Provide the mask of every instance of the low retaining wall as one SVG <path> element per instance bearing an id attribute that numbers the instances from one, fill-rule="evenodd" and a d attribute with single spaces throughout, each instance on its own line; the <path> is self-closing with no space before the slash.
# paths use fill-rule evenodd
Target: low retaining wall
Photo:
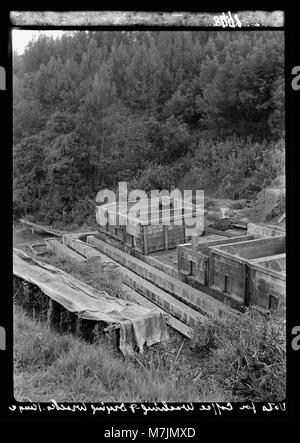
<path id="1" fill-rule="evenodd" d="M 93 236 L 89 236 L 87 239 L 88 244 L 95 246 L 101 252 L 131 270 L 138 275 L 171 294 L 188 305 L 206 315 L 223 316 L 230 316 L 236 313 L 222 303 L 201 291 L 197 290 L 186 284 L 174 278 L 138 259 L 129 255 L 122 251 L 109 245 Z"/>
<path id="2" fill-rule="evenodd" d="M 202 321 L 204 316 L 200 313 L 186 305 L 162 290 L 125 267 L 119 264 L 119 261 L 117 261 L 124 283 L 154 303 L 162 308 L 167 312 L 190 327 L 195 326 L 197 322 Z M 104 255 L 99 251 L 94 249 L 93 244 L 85 244 L 81 241 L 73 238 L 70 243 L 75 250 L 92 258 L 99 258 L 102 263 L 116 263 L 108 254 Z M 176 323 L 172 318 L 169 322 L 170 325 L 186 336 L 190 336 L 190 332 Z"/>
<path id="3" fill-rule="evenodd" d="M 277 311 L 283 314 L 285 312 L 286 300 L 286 291 L 285 254 L 280 254 L 261 260 L 254 260 L 249 263 L 249 287 L 250 291 L 249 300 L 249 305 L 256 305 L 271 311 Z"/>
<path id="4" fill-rule="evenodd" d="M 193 248 L 191 243 L 188 244 L 178 245 L 178 273 L 184 276 L 191 276 L 199 283 L 204 286 L 208 286 L 209 276 L 209 254 L 211 246 L 231 244 L 234 243 L 255 238 L 251 235 L 237 237 L 217 239 L 202 241 L 197 244 L 196 249 Z"/>
<path id="5" fill-rule="evenodd" d="M 266 237 L 281 236 L 285 234 L 284 230 L 282 228 L 274 226 L 275 227 L 266 226 L 253 223 L 248 223 L 247 228 L 247 234 L 253 235 L 258 238 L 259 237 Z"/>
<path id="6" fill-rule="evenodd" d="M 66 246 L 55 239 L 49 239 L 45 241 L 45 242 L 47 249 L 53 252 L 59 256 L 67 257 L 78 262 L 85 262 L 86 258 L 79 254 L 75 252 Z"/>
<path id="7" fill-rule="evenodd" d="M 249 286 L 249 263 L 258 258 L 271 256 L 276 254 L 285 253 L 285 236 L 276 236 L 272 237 L 267 237 L 258 239 L 220 246 L 215 246 L 211 247 L 210 252 L 209 283 L 210 287 L 219 291 L 229 293 L 241 299 L 246 307 L 249 305 L 249 297 L 251 297 L 251 290 Z"/>

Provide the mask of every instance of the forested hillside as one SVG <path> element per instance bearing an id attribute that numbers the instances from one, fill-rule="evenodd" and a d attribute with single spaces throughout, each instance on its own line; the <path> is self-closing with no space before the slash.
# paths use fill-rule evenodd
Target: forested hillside
<path id="1" fill-rule="evenodd" d="M 207 193 L 230 198 L 251 198 L 266 184 L 282 171 L 284 153 L 284 37 L 282 31 L 216 32 L 176 31 L 136 32 L 123 31 L 87 32 L 68 32 L 59 39 L 42 36 L 29 45 L 22 56 L 13 53 L 13 142 L 14 164 L 14 215 L 31 217 L 47 224 L 78 224 L 94 220 L 95 196 L 100 189 L 107 187 L 114 189 L 119 181 L 128 181 L 129 187 L 147 190 L 178 187 L 204 189 Z"/>

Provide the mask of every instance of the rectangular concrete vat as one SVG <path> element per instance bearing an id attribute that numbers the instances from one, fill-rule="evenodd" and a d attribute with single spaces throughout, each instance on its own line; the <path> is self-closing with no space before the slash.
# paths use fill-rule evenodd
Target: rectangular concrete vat
<path id="1" fill-rule="evenodd" d="M 69 258 L 78 262 L 85 262 L 86 258 L 69 248 L 55 239 L 48 239 L 45 241 L 47 249 L 53 252 L 59 256 L 65 257 Z"/>
<path id="2" fill-rule="evenodd" d="M 71 248 L 88 258 L 99 257 L 102 263 L 113 263 L 119 266 L 123 279 L 123 283 L 125 284 L 159 306 L 167 312 L 189 326 L 195 326 L 198 321 L 202 321 L 205 317 L 203 315 L 170 295 L 124 266 L 98 251 L 91 243 L 85 243 L 76 238 L 66 237 L 68 243 Z M 186 335 L 188 331 L 184 327 L 182 328 L 175 319 L 170 319 L 170 325 Z M 122 289 L 126 294 L 129 289 L 122 287 Z M 92 235 L 90 239 L 94 239 Z"/>
<path id="3" fill-rule="evenodd" d="M 280 236 L 285 235 L 285 229 L 279 226 L 265 225 L 253 223 L 248 223 L 247 228 L 247 234 L 252 235 L 254 235 L 256 238 L 265 237 Z"/>
<path id="4" fill-rule="evenodd" d="M 198 231 L 204 228 L 204 210 L 200 207 L 194 204 L 185 202 L 172 197 L 156 197 L 158 198 L 144 199 L 137 201 L 130 201 L 123 203 L 119 202 L 107 205 L 97 206 L 97 218 L 99 230 L 105 233 L 111 237 L 117 239 L 124 244 L 146 255 L 151 252 L 175 248 L 178 244 L 186 241 L 190 236 L 190 231 L 186 228 L 191 228 L 193 222 L 197 221 Z"/>
<path id="5" fill-rule="evenodd" d="M 188 285 L 140 260 L 92 236 L 87 237 L 87 243 L 93 245 L 101 252 L 131 270 L 138 275 L 152 283 L 163 290 L 171 294 L 179 300 L 204 314 L 218 316 L 230 316 L 235 314 L 236 312 L 217 300 L 216 300 L 209 295 Z"/>
<path id="6" fill-rule="evenodd" d="M 231 294 L 241 299 L 246 306 L 249 305 L 250 288 L 249 287 L 249 270 L 248 263 L 259 258 L 285 253 L 285 236 L 276 236 L 272 237 L 267 237 L 219 246 L 212 246 L 210 250 L 209 286 L 216 290 Z"/>
<path id="7" fill-rule="evenodd" d="M 208 286 L 209 272 L 209 252 L 211 246 L 220 245 L 225 245 L 231 243 L 241 242 L 241 241 L 254 239 L 254 235 L 241 235 L 243 236 L 231 237 L 231 238 L 219 236 L 211 236 L 199 238 L 195 249 L 190 243 L 186 244 L 178 245 L 177 249 L 178 251 L 178 271 L 181 276 L 189 276 L 195 279 L 199 283 L 204 286 Z"/>
<path id="8" fill-rule="evenodd" d="M 249 305 L 255 305 L 265 309 L 273 311 L 276 310 L 282 313 L 285 311 L 286 299 L 286 254 L 280 254 L 265 258 L 249 261 Z"/>

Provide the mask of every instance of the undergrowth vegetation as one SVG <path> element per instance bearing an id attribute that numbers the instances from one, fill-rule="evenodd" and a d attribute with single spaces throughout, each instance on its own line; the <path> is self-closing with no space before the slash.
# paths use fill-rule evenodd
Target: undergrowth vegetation
<path id="1" fill-rule="evenodd" d="M 89 344 L 71 335 L 61 335 L 50 329 L 44 324 L 32 320 L 17 306 L 14 315 L 14 396 L 19 401 L 37 401 L 42 402 L 54 400 L 61 402 L 144 402 L 167 401 L 179 402 L 196 401 L 225 401 L 222 391 L 213 385 L 191 383 L 190 373 L 182 373 L 178 376 L 170 376 L 169 368 L 163 359 L 157 366 L 158 359 L 154 360 L 148 359 L 148 364 L 143 364 L 140 359 L 128 358 L 124 361 L 124 357 L 104 340 L 99 339 L 97 343 Z"/>
<path id="2" fill-rule="evenodd" d="M 51 398 L 62 401 L 238 401 L 282 401 L 285 397 L 286 353 L 285 344 L 285 325 L 275 317 L 265 317 L 251 310 L 241 315 L 236 319 L 209 319 L 195 327 L 191 341 L 184 339 L 169 327 L 169 341 L 144 348 L 144 352 L 125 358 L 114 348 L 100 335 L 93 344 L 88 344 L 70 335 L 61 335 L 26 315 L 21 309 L 17 306 L 14 320 L 15 334 L 15 387 L 17 395 L 37 401 L 45 401 Z M 53 258 L 46 261 L 57 266 L 99 290 L 105 290 L 113 296 L 124 297 L 120 288 L 116 288 L 111 281 L 102 276 L 96 276 L 85 267 L 60 258 Z"/>
<path id="3" fill-rule="evenodd" d="M 235 320 L 227 318 L 224 320 L 210 319 L 204 324 L 200 324 L 195 328 L 191 345 L 197 352 L 205 357 L 205 365 L 207 373 L 211 373 L 219 385 L 229 392 L 238 399 L 253 401 L 282 401 L 285 397 L 286 375 L 286 353 L 285 324 L 279 319 L 273 316 L 266 317 L 250 309 L 245 313 L 240 315 Z"/>
<path id="4" fill-rule="evenodd" d="M 13 144 L 14 166 L 14 214 L 16 218 L 31 217 L 36 221 L 59 227 L 95 223 L 95 198 L 100 189 L 116 190 L 120 181 L 126 181 L 129 187 L 148 191 L 152 189 L 171 189 L 177 185 L 187 189 L 203 189 L 207 194 L 234 199 L 254 197 L 264 184 L 276 176 L 280 161 L 274 159 L 284 159 L 284 34 L 280 31 L 256 32 L 148 31 L 72 31 L 55 40 L 47 35 L 29 43 L 23 55 L 13 54 Z"/>
<path id="5" fill-rule="evenodd" d="M 75 277 L 96 289 L 108 292 L 108 294 L 114 297 L 119 297 L 124 298 L 122 291 L 120 279 L 118 277 L 118 273 L 116 270 L 114 275 L 106 275 L 101 268 L 101 260 L 89 259 L 85 262 L 81 263 L 73 260 L 52 254 L 48 254 L 48 257 L 43 257 L 43 261 L 63 270 L 67 273 Z"/>

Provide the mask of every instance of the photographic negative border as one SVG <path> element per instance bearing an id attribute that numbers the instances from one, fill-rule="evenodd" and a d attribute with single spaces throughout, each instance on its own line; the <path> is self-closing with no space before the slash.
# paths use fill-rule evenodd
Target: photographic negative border
<path id="1" fill-rule="evenodd" d="M 7 260 L 9 270 L 4 274 L 8 280 L 8 291 L 3 291 L 0 315 L 0 325 L 6 330 L 6 351 L 0 351 L 1 359 L 1 369 L 0 388 L 1 394 L 0 421 L 12 422 L 17 421 L 89 421 L 94 420 L 108 426 L 127 424 L 134 426 L 162 425 L 187 422 L 196 426 L 204 422 L 223 421 L 275 421 L 279 422 L 296 421 L 299 410 L 297 394 L 297 353 L 291 346 L 293 328 L 299 323 L 298 308 L 296 258 L 298 247 L 296 208 L 297 196 L 297 169 L 299 153 L 299 132 L 297 126 L 297 109 L 299 113 L 299 103 L 300 91 L 291 87 L 293 76 L 292 71 L 295 66 L 300 66 L 300 60 L 297 53 L 297 14 L 292 10 L 284 10 L 285 57 L 286 118 L 287 236 L 287 265 L 288 269 L 287 290 L 287 396 L 284 402 L 286 408 L 265 405 L 265 412 L 261 404 L 254 414 L 250 404 L 243 409 L 239 409 L 244 405 L 234 404 L 232 411 L 227 404 L 212 404 L 211 410 L 200 409 L 200 405 L 192 411 L 181 409 L 181 411 L 150 412 L 144 416 L 143 410 L 131 412 L 129 404 L 125 404 L 126 413 L 120 408 L 118 412 L 93 415 L 92 409 L 88 413 L 72 412 L 62 405 L 60 409 L 56 407 L 50 412 L 43 406 L 36 406 L 34 413 L 27 411 L 20 412 L 13 396 L 13 331 L 11 261 Z M 122 11 L 122 19 L 118 23 L 108 21 L 108 11 L 97 11 L 97 14 L 106 14 L 107 23 L 95 24 L 96 16 L 87 18 L 87 22 L 83 23 L 67 22 L 59 18 L 66 14 L 77 15 L 82 11 L 56 11 L 60 14 L 57 23 L 53 19 L 55 12 L 35 11 L 37 19 L 32 25 L 28 20 L 27 11 L 22 14 L 16 7 L 17 15 L 11 15 L 11 11 L 7 10 L 1 14 L 1 55 L 0 66 L 4 66 L 6 73 L 6 89 L 0 91 L 1 115 L 6 115 L 7 120 L 3 125 L 5 150 L 7 157 L 5 161 L 10 167 L 5 167 L 8 172 L 8 178 L 2 173 L 3 187 L 12 191 L 12 158 L 11 154 L 12 140 L 12 64 L 11 31 L 12 25 L 22 29 L 52 29 L 77 30 L 89 28 L 96 30 L 113 30 L 125 28 L 141 30 L 175 29 L 180 30 L 203 29 L 223 30 L 222 26 L 218 27 L 212 23 L 214 15 L 222 15 L 223 11 L 207 13 L 207 21 L 195 24 L 195 17 L 206 13 L 194 11 L 182 12 L 168 11 L 174 22 L 166 23 L 166 11 L 158 12 L 154 24 L 142 17 L 144 12 L 149 18 L 148 11 L 135 12 L 131 11 Z M 283 29 L 282 17 L 277 12 L 268 11 L 264 13 L 260 10 L 258 15 L 251 10 L 246 27 L 226 28 L 233 32 L 237 30 L 276 30 Z M 11 257 L 12 244 L 10 240 L 12 236 L 5 235 L 7 246 L 6 254 Z M 232 11 L 232 15 L 237 14 L 241 17 L 250 11 Z M 8 206 L 7 211 L 12 214 L 11 201 L 9 197 L 5 202 Z M 11 233 L 12 219 L 6 216 Z M 34 407 L 29 402 L 28 407 Z"/>

